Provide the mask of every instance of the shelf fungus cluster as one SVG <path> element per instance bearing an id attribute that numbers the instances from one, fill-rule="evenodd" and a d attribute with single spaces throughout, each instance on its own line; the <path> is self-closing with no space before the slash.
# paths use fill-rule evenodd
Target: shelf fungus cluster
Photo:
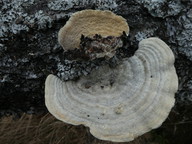
<path id="1" fill-rule="evenodd" d="M 174 66 L 174 56 L 170 48 L 160 39 L 153 37 L 141 41 L 136 52 L 131 56 L 122 60 L 117 66 L 113 67 L 107 65 L 103 65 L 86 76 L 81 76 L 78 80 L 65 82 L 53 75 L 49 75 L 46 80 L 45 85 L 45 102 L 49 112 L 55 116 L 58 119 L 64 122 L 75 125 L 80 125 L 82 124 L 90 128 L 90 132 L 96 137 L 103 140 L 118 142 L 127 142 L 155 128 L 159 127 L 168 116 L 169 113 L 175 102 L 174 96 L 178 86 L 178 80 Z M 108 11 L 90 10 L 84 10 L 73 15 L 59 33 L 59 41 L 65 50 L 81 49 L 81 39 L 92 39 L 97 50 L 98 49 L 106 47 L 105 54 L 98 55 L 89 45 L 86 45 L 85 54 L 89 54 L 87 59 L 96 59 L 102 57 L 111 57 L 116 54 L 112 49 L 118 48 L 124 46 L 122 43 L 121 36 L 123 32 L 128 34 L 129 30 L 127 23 L 123 18 Z"/>

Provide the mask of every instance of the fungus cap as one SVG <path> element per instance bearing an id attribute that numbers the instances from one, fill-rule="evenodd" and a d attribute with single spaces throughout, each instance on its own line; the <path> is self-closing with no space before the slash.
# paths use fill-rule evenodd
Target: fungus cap
<path id="1" fill-rule="evenodd" d="M 139 47 L 134 56 L 124 61 L 114 69 L 107 66 L 103 66 L 89 75 L 81 77 L 78 81 L 74 81 L 62 82 L 60 79 L 53 75 L 49 75 L 46 80 L 45 87 L 45 99 L 46 105 L 50 113 L 52 113 L 57 119 L 74 125 L 78 125 L 82 124 L 89 127 L 92 134 L 99 139 L 120 142 L 130 141 L 137 137 L 155 128 L 159 127 L 168 115 L 175 102 L 174 95 L 178 88 L 178 80 L 174 66 L 174 56 L 170 48 L 161 40 L 157 38 L 150 38 L 143 40 L 139 43 Z"/>
<path id="2" fill-rule="evenodd" d="M 72 50 L 79 47 L 81 35 L 92 37 L 96 34 L 98 34 L 104 37 L 107 36 L 114 36 L 118 37 L 118 36 L 122 35 L 123 31 L 128 35 L 129 31 L 129 29 L 128 25 L 126 21 L 123 17 L 115 15 L 115 14 L 110 11 L 92 10 L 83 10 L 73 14 L 64 26 L 64 27 L 60 29 L 58 36 L 58 40 L 60 44 L 64 49 L 65 50 Z"/>

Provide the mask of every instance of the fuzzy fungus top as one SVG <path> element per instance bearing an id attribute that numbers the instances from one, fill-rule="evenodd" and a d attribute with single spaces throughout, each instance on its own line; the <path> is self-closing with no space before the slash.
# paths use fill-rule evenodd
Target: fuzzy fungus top
<path id="1" fill-rule="evenodd" d="M 72 50 L 79 47 L 81 35 L 92 37 L 96 34 L 98 34 L 104 37 L 109 36 L 113 36 L 117 37 L 121 35 L 122 35 L 123 31 L 128 35 L 129 31 L 129 29 L 128 25 L 126 21 L 123 17 L 115 15 L 115 14 L 110 11 L 92 10 L 82 10 L 84 11 L 77 12 L 73 14 L 64 26 L 64 27 L 60 29 L 58 36 L 59 43 L 60 43 L 64 50 Z"/>
<path id="2" fill-rule="evenodd" d="M 102 66 L 87 76 L 82 76 L 79 80 L 64 82 L 55 76 L 49 75 L 46 80 L 45 87 L 45 103 L 50 113 L 60 120 L 74 125 L 78 125 L 82 124 L 89 127 L 92 134 L 99 139 L 120 142 L 130 141 L 137 137 L 155 128 L 159 127 L 168 115 L 175 102 L 174 95 L 178 88 L 178 80 L 174 66 L 174 56 L 170 48 L 161 40 L 157 38 L 151 38 L 140 41 L 139 47 L 134 56 L 124 60 L 123 62 L 114 68 L 107 66 Z"/>

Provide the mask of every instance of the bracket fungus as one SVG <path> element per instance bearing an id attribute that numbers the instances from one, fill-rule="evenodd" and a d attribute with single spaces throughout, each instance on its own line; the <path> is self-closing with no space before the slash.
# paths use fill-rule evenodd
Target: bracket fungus
<path id="1" fill-rule="evenodd" d="M 120 142 L 130 141 L 139 136 L 155 128 L 159 127 L 168 115 L 175 102 L 174 95 L 178 88 L 178 80 L 174 66 L 174 56 L 170 48 L 160 39 L 154 37 L 143 40 L 139 43 L 139 47 L 137 51 L 130 48 L 130 55 L 120 61 L 116 66 L 112 67 L 109 65 L 102 65 L 97 69 L 93 71 L 88 75 L 82 76 L 74 81 L 68 81 L 66 82 L 53 75 L 48 76 L 45 83 L 45 103 L 50 113 L 51 113 L 58 119 L 64 122 L 76 125 L 82 124 L 89 127 L 92 134 L 99 139 Z M 110 58 L 115 56 L 114 49 L 119 48 L 124 48 L 126 42 L 123 36 L 128 35 L 129 29 L 125 19 L 116 15 L 109 11 L 91 10 L 83 10 L 72 15 L 72 16 L 63 28 L 59 31 L 59 43 L 63 46 L 64 50 L 72 50 L 78 54 L 78 49 L 83 49 L 86 55 L 88 52 L 89 60 L 96 59 L 107 56 Z M 98 51 L 106 52 L 104 53 L 98 53 Z"/>
<path id="2" fill-rule="evenodd" d="M 129 33 L 129 29 L 128 25 L 126 21 L 123 17 L 115 15 L 115 14 L 110 11 L 92 10 L 82 10 L 84 11 L 77 12 L 73 14 L 64 26 L 64 27 L 60 29 L 58 36 L 58 39 L 60 44 L 63 48 L 65 50 L 71 50 L 77 48 L 79 48 L 80 40 L 80 39 L 82 35 L 92 37 L 96 34 L 100 35 L 104 37 L 111 36 L 115 36 L 117 37 L 121 35 L 124 30 L 127 35 Z"/>
<path id="3" fill-rule="evenodd" d="M 162 40 L 153 37 L 143 40 L 139 43 L 139 47 L 134 56 L 124 59 L 120 64 L 113 68 L 106 65 L 100 67 L 89 75 L 80 77 L 78 80 L 65 82 L 62 81 L 54 75 L 49 75 L 46 80 L 45 85 L 45 102 L 48 109 L 56 118 L 64 122 L 76 125 L 82 124 L 89 127 L 92 134 L 99 139 L 117 142 L 124 142 L 130 141 L 139 136 L 155 128 L 159 127 L 168 115 L 175 102 L 174 95 L 178 88 L 178 80 L 174 66 L 174 56 L 170 48 Z"/>
<path id="4" fill-rule="evenodd" d="M 123 35 L 128 35 L 129 31 L 129 27 L 126 21 L 123 17 L 115 15 L 115 14 L 110 11 L 92 10 L 84 10 L 73 14 L 64 26 L 64 27 L 60 29 L 58 36 L 58 41 L 65 51 L 71 51 L 78 54 L 75 54 L 74 59 L 78 57 L 82 57 L 87 58 L 92 60 L 95 59 L 103 57 L 110 58 L 112 58 L 115 54 L 115 50 L 123 46 Z"/>

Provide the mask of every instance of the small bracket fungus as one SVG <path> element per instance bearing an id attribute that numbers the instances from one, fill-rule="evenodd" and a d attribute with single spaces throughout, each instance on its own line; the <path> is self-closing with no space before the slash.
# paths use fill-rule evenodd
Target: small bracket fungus
<path id="1" fill-rule="evenodd" d="M 128 25 L 126 21 L 123 17 L 115 15 L 115 14 L 109 11 L 93 10 L 84 10 L 73 14 L 64 26 L 64 27 L 60 29 L 58 36 L 58 40 L 61 45 L 65 51 L 69 50 L 68 51 L 76 53 L 76 56 L 72 57 L 78 58 L 78 57 L 92 60 L 98 58 L 106 57 L 108 59 L 114 56 L 116 52 L 116 49 L 119 48 L 123 47 L 123 35 L 124 35 L 128 36 L 129 30 L 129 29 Z"/>
<path id="2" fill-rule="evenodd" d="M 82 124 L 89 127 L 92 134 L 99 139 L 120 142 L 130 141 L 139 136 L 155 128 L 159 127 L 168 115 L 175 102 L 174 95 L 178 88 L 178 80 L 174 66 L 174 56 L 170 48 L 161 40 L 157 38 L 149 38 L 139 42 L 139 47 L 134 56 L 123 60 L 120 64 L 113 68 L 106 65 L 100 67 L 89 75 L 80 77 L 79 80 L 64 82 L 52 74 L 48 76 L 45 83 L 45 102 L 48 109 L 56 118 L 64 122 L 76 125 Z M 111 31 L 108 35 L 113 35 L 117 31 L 124 31 L 121 26 L 122 25 L 127 28 L 125 23 L 123 22 L 116 27 L 113 23 L 119 21 L 113 19 L 109 22 L 104 20 L 109 18 L 104 16 L 106 15 L 97 10 L 96 13 L 100 13 L 102 18 L 97 17 L 95 13 L 90 11 L 91 13 L 84 16 L 83 13 L 75 14 L 63 29 L 68 28 L 74 35 L 68 37 L 64 34 L 63 33 L 64 38 L 60 42 L 63 46 L 65 42 L 68 46 L 64 49 L 76 47 L 79 41 L 73 41 L 73 37 L 75 36 L 75 39 L 80 39 L 79 29 L 72 27 L 70 23 L 74 22 L 74 26 L 80 25 L 83 29 L 82 31 L 86 35 L 91 35 L 95 33 L 95 31 L 102 35 L 106 28 L 103 24 L 102 20 L 108 24 Z M 92 28 L 90 28 L 94 22 L 96 18 L 96 21 L 101 21 L 101 25 L 92 32 Z M 115 17 L 111 12 L 104 12 L 107 14 Z M 86 22 L 87 20 L 89 24 L 81 25 L 81 24 Z M 90 16 L 91 20 L 85 18 Z M 77 18 L 82 20 L 77 22 Z M 120 16 L 118 19 L 122 19 Z"/>
<path id="3" fill-rule="evenodd" d="M 115 36 L 116 37 L 121 36 L 123 31 L 128 35 L 129 31 L 129 29 L 128 25 L 126 21 L 123 17 L 115 15 L 115 14 L 110 11 L 92 10 L 82 10 L 84 11 L 77 12 L 72 15 L 63 28 L 61 28 L 59 32 L 58 37 L 59 42 L 64 49 L 65 50 L 71 50 L 77 48 L 79 48 L 80 43 L 80 39 L 82 35 L 92 37 L 96 34 L 100 35 L 103 37 L 111 36 Z"/>

